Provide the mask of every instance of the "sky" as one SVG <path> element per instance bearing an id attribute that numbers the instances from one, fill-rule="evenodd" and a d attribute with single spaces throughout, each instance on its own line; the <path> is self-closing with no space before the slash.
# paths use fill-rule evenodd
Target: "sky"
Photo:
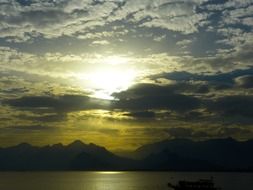
<path id="1" fill-rule="evenodd" d="M 77 139 L 104 146 L 111 150 L 132 150 L 144 144 L 159 141 L 164 139 L 185 138 L 200 140 L 232 137 L 239 140 L 253 139 L 253 0 L 0 0 L 0 146 L 9 146 L 24 142 L 39 145 L 52 144 L 60 142 L 65 144 Z"/>

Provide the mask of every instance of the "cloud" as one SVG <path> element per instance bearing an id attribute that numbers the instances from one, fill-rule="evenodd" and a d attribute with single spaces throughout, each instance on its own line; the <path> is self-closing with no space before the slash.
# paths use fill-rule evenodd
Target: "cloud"
<path id="1" fill-rule="evenodd" d="M 100 128 L 96 130 L 99 131 L 97 132 L 111 136 L 112 135 L 119 135 L 120 131 L 121 130 L 116 129 L 106 128 Z M 94 131 L 94 129 L 93 129 L 90 131 Z"/>
<path id="2" fill-rule="evenodd" d="M 236 138 L 247 137 L 252 135 L 252 131 L 248 129 L 239 127 L 234 127 L 220 126 L 218 127 L 211 127 L 204 129 L 206 130 L 200 129 L 188 128 L 178 127 L 174 127 L 166 129 L 165 128 L 166 134 L 167 132 L 169 136 L 175 138 L 199 139 L 214 138 L 224 138 L 231 137 Z"/>
<path id="3" fill-rule="evenodd" d="M 230 117 L 239 116 L 251 118 L 253 114 L 253 96 L 224 96 L 211 103 L 210 108 L 211 110 L 216 112 L 222 115 L 222 116 L 226 116 Z"/>
<path id="4" fill-rule="evenodd" d="M 31 131 L 35 131 L 50 130 L 55 130 L 55 128 L 47 126 L 37 125 L 16 125 L 14 126 L 10 126 L 5 128 L 5 129 L 10 130 L 18 130 Z"/>
<path id="5" fill-rule="evenodd" d="M 110 42 L 106 40 L 103 40 L 99 41 L 93 41 L 92 44 L 95 45 L 109 45 L 110 43 Z"/>
<path id="6" fill-rule="evenodd" d="M 240 70 L 242 69 L 235 70 L 231 72 L 225 73 L 219 73 L 210 75 L 210 74 L 191 73 L 183 71 L 181 72 L 174 72 L 162 73 L 150 76 L 151 79 L 156 80 L 160 78 L 164 78 L 170 80 L 177 81 L 176 85 L 180 86 L 181 84 L 184 89 L 187 93 L 187 85 L 192 91 L 193 92 L 197 92 L 199 91 L 205 93 L 209 92 L 212 88 L 216 90 L 221 90 L 232 89 L 238 87 L 242 87 L 251 88 L 252 80 L 253 68 L 248 68 L 250 69 Z"/>
<path id="7" fill-rule="evenodd" d="M 153 40 L 157 42 L 161 42 L 162 40 L 166 39 L 166 35 L 161 35 L 163 36 L 154 36 Z"/>
<path id="8" fill-rule="evenodd" d="M 237 86 L 245 88 L 253 88 L 253 75 L 246 75 L 242 76 L 235 78 L 235 82 Z"/>
<path id="9" fill-rule="evenodd" d="M 24 87 L 23 88 L 21 87 L 15 87 L 17 88 L 13 87 L 15 88 L 10 87 L 9 88 L 3 89 L 0 90 L 1 93 L 9 94 L 13 94 L 17 95 L 18 94 L 22 94 L 29 91 L 30 90 Z"/>
<path id="10" fill-rule="evenodd" d="M 229 11 L 227 10 L 226 9 L 223 13 L 224 17 L 224 22 L 227 24 L 235 24 L 239 23 L 242 19 L 244 20 L 246 18 L 250 16 L 252 16 L 253 6 L 252 2 L 248 1 L 248 2 L 244 4 L 244 7 L 241 6 L 241 7 L 235 4 L 234 5 L 234 9 Z"/>
<path id="11" fill-rule="evenodd" d="M 138 110 L 161 109 L 167 109 L 175 111 L 180 112 L 188 111 L 200 107 L 200 100 L 194 97 L 181 94 L 177 94 L 173 93 L 173 88 L 170 88 L 170 86 L 162 86 L 151 84 L 139 84 L 125 91 L 119 93 L 115 93 L 112 95 L 120 100 L 114 103 L 114 107 L 116 108 L 130 110 Z"/>
<path id="12" fill-rule="evenodd" d="M 179 80 L 183 80 L 183 82 L 176 82 L 168 85 L 148 84 L 139 84 L 132 87 L 125 91 L 112 94 L 118 100 L 112 103 L 113 108 L 125 111 L 130 111 L 130 113 L 126 115 L 137 118 L 145 117 L 144 116 L 158 118 L 164 120 L 171 120 L 173 117 L 180 121 L 195 122 L 213 123 L 213 122 L 221 124 L 252 124 L 252 120 L 251 117 L 253 113 L 252 109 L 253 105 L 252 92 L 248 92 L 248 96 L 239 90 L 238 89 L 238 84 L 234 85 L 234 76 L 239 76 L 243 73 L 252 72 L 251 70 L 246 71 L 240 70 L 232 73 L 209 76 L 189 74 L 185 73 L 179 74 Z M 171 115 L 166 115 L 158 112 L 167 110 L 175 113 Z M 177 73 L 171 73 L 163 76 L 172 77 Z M 208 81 L 204 83 L 198 83 L 199 79 Z M 196 83 L 188 82 L 196 79 Z M 155 115 L 148 113 L 152 110 L 155 114 Z"/>
<path id="13" fill-rule="evenodd" d="M 1 3 L 1 10 L 0 8 L 2 18 L 1 23 L 2 23 L 1 28 L 0 36 L 5 37 L 10 37 L 14 38 L 16 37 L 20 39 L 26 40 L 28 35 L 32 38 L 35 33 L 35 38 L 38 34 L 46 38 L 57 38 L 64 35 L 73 35 L 79 31 L 84 31 L 93 27 L 106 24 L 102 17 L 109 16 L 113 9 L 117 7 L 117 4 L 112 2 L 108 2 L 93 4 L 93 0 L 84 0 L 78 1 L 74 0 L 66 1 L 52 1 L 48 0 L 44 1 L 31 1 L 30 3 L 26 4 L 19 3 L 13 0 L 7 2 Z"/>
<path id="14" fill-rule="evenodd" d="M 253 53 L 252 14 L 253 4 L 252 0 L 234 0 L 220 1 L 198 0 L 108 0 L 42 0 L 1 0 L 0 5 L 0 94 L 1 104 L 0 115 L 4 115 L 0 126 L 15 126 L 15 122 L 19 124 L 14 130 L 19 128 L 27 132 L 32 125 L 31 130 L 42 129 L 41 123 L 57 126 L 64 125 L 77 126 L 78 131 L 80 126 L 94 125 L 118 125 L 126 130 L 129 123 L 141 128 L 139 137 L 147 139 L 171 136 L 184 138 L 188 135 L 194 138 L 235 135 L 247 136 L 243 126 L 248 127 L 253 124 L 252 115 L 253 77 Z M 131 87 L 120 92 L 113 93 L 114 100 L 101 100 L 93 97 L 103 91 L 91 83 L 89 77 L 98 71 L 123 71 L 134 70 L 135 78 Z M 90 134 L 96 129 L 98 133 L 120 135 L 119 131 L 105 127 L 105 129 L 90 128 Z M 113 56 L 126 58 L 126 64 L 108 64 L 106 60 Z M 133 129 L 132 139 L 137 138 Z M 206 130 L 197 130 L 204 125 Z"/>
<path id="15" fill-rule="evenodd" d="M 121 100 L 115 103 L 114 106 L 115 108 L 129 110 L 138 110 L 159 109 L 167 109 L 175 111 L 180 112 L 188 111 L 199 107 L 200 101 L 196 98 L 189 96 L 174 94 L 172 95 L 162 96 L 156 95 L 158 96 L 145 96 L 138 98 L 125 100 Z"/>
<path id="16" fill-rule="evenodd" d="M 175 0 L 169 1 L 164 0 L 162 1 L 152 1 L 148 0 L 144 2 L 140 0 L 128 0 L 122 8 L 122 10 L 115 13 L 115 19 L 117 14 L 117 19 L 127 18 L 134 23 L 138 23 L 140 27 L 157 28 L 161 28 L 166 29 L 172 31 L 177 31 L 186 34 L 197 32 L 200 23 L 208 17 L 205 13 L 197 13 L 195 9 L 196 6 L 200 5 L 205 1 L 187 1 L 179 2 Z"/>
<path id="17" fill-rule="evenodd" d="M 188 138 L 192 136 L 193 130 L 189 128 L 170 128 L 165 131 L 171 136 L 177 138 Z"/>
<path id="18" fill-rule="evenodd" d="M 127 90 L 122 92 L 116 93 L 113 94 L 114 97 L 120 99 L 124 99 L 135 98 L 143 96 L 155 96 L 157 95 L 164 96 L 176 94 L 191 93 L 195 94 L 196 93 L 205 93 L 209 92 L 209 86 L 204 83 L 197 83 L 191 82 L 190 80 L 188 81 L 177 81 L 179 82 L 174 81 L 170 84 L 149 83 L 140 83 L 133 86 Z M 156 80 L 159 80 L 161 75 L 157 75 L 157 79 L 154 75 L 150 77 Z"/>
<path id="19" fill-rule="evenodd" d="M 64 114 L 59 114 L 59 113 L 57 114 L 53 114 L 47 115 L 36 117 L 27 117 L 27 119 L 34 121 L 43 122 L 47 122 L 45 123 L 52 122 L 61 122 L 66 120 L 67 118 L 68 117 Z M 23 119 L 25 119 L 24 117 Z"/>
<path id="20" fill-rule="evenodd" d="M 156 114 L 155 116 L 155 112 L 149 111 L 144 111 L 140 112 L 133 112 L 125 114 L 127 116 L 132 117 L 138 119 L 150 119 L 155 118 Z"/>
<path id="21" fill-rule="evenodd" d="M 242 136 L 247 136 L 253 133 L 252 132 L 252 131 L 248 129 L 236 127 L 222 127 L 224 128 L 220 128 L 217 133 L 217 136 L 226 137 Z"/>
<path id="22" fill-rule="evenodd" d="M 33 109 L 44 110 L 42 109 L 50 110 L 61 113 L 62 112 L 68 112 L 84 110 L 93 109 L 102 109 L 107 107 L 108 106 L 108 102 L 106 100 L 102 100 L 94 98 L 91 98 L 87 96 L 75 95 L 65 95 L 61 96 L 27 96 L 15 99 L 5 100 L 3 103 L 13 107 L 24 109 Z M 43 119 L 50 119 L 50 117 L 47 117 Z"/>
<path id="23" fill-rule="evenodd" d="M 0 7 L 1 17 L 1 29 L 0 36 L 16 42 L 22 42 L 32 40 L 39 37 L 50 38 L 58 38 L 62 36 L 70 36 L 75 37 L 76 34 L 81 34 L 98 27 L 124 20 L 130 23 L 135 23 L 141 27 L 154 27 L 163 28 L 174 31 L 178 31 L 187 34 L 197 32 L 201 22 L 207 18 L 207 14 L 197 12 L 195 7 L 201 5 L 204 1 L 196 1 L 194 0 L 182 2 L 165 0 L 157 2 L 147 0 L 144 2 L 139 0 L 117 1 L 99 1 L 85 0 L 53 1 L 49 0 L 41 1 L 18 1 L 12 0 L 2 2 Z"/>
<path id="24" fill-rule="evenodd" d="M 181 47 L 181 48 L 185 48 L 190 44 L 191 44 L 193 40 L 185 39 L 180 41 L 179 41 L 175 44 L 177 45 Z"/>

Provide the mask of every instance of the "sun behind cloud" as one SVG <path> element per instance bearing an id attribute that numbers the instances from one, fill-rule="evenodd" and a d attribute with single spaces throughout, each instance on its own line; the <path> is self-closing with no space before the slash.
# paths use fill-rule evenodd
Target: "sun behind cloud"
<path id="1" fill-rule="evenodd" d="M 108 56 L 110 57 L 106 57 L 102 60 L 98 60 L 103 63 L 95 67 L 94 65 L 94 69 L 87 73 L 85 73 L 85 79 L 87 84 L 93 89 L 94 93 L 93 97 L 104 99 L 112 99 L 114 98 L 110 95 L 114 92 L 118 92 L 124 90 L 128 88 L 133 84 L 135 79 L 137 75 L 135 70 L 134 69 L 127 66 L 129 59 L 124 57 L 116 56 Z"/>
<path id="2" fill-rule="evenodd" d="M 244 140 L 253 138 L 253 32 L 253 0 L 230 0 L 224 1 L 202 0 L 190 0 L 186 1 L 172 0 L 151 1 L 147 0 L 103 0 L 99 1 L 89 0 L 63 0 L 59 1 L 45 0 L 16 0 L 6 1 L 0 0 L 0 143 L 0 147 L 23 142 L 44 144 L 61 142 L 65 143 L 78 139 L 103 145 L 110 149 L 117 147 L 127 149 L 167 138 L 189 138 L 199 140 L 218 137 L 231 137 Z"/>

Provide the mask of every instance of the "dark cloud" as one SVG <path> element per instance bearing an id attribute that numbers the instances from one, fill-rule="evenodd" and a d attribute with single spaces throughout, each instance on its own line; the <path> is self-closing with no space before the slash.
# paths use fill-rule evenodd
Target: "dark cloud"
<path id="1" fill-rule="evenodd" d="M 238 128 L 234 127 L 227 127 L 221 126 L 216 130 L 215 128 L 211 127 L 205 129 L 197 130 L 199 129 L 189 128 L 178 127 L 170 128 L 165 130 L 169 135 L 170 136 L 174 138 L 188 138 L 199 139 L 218 138 L 222 138 L 236 136 L 244 136 L 251 133 L 251 131 L 247 129 Z"/>
<path id="2" fill-rule="evenodd" d="M 121 99 L 125 99 L 141 97 L 145 95 L 146 96 L 154 96 L 158 94 L 161 95 L 165 95 L 173 93 L 173 88 L 171 88 L 168 86 L 162 86 L 154 84 L 146 83 L 141 83 L 136 85 L 135 85 L 127 90 L 117 93 L 113 93 L 112 95 L 116 98 Z"/>
<path id="3" fill-rule="evenodd" d="M 152 75 L 150 78 L 152 79 L 163 78 L 171 80 L 180 81 L 207 81 L 213 83 L 218 82 L 216 83 L 223 84 L 233 84 L 235 78 L 240 77 L 244 75 L 253 75 L 253 68 L 248 68 L 250 69 L 239 70 L 235 70 L 231 72 L 225 73 L 219 73 L 210 75 L 204 74 L 206 73 L 201 74 L 201 73 L 196 74 L 187 72 L 186 71 L 178 72 L 160 73 L 162 74 Z"/>
<path id="4" fill-rule="evenodd" d="M 156 115 L 155 112 L 149 111 L 143 111 L 141 112 L 133 112 L 125 114 L 127 116 L 133 117 L 139 119 L 150 119 L 155 118 Z"/>
<path id="5" fill-rule="evenodd" d="M 2 103 L 15 107 L 25 109 L 47 109 L 52 110 L 56 112 L 68 112 L 81 110 L 96 109 L 102 109 L 107 107 L 108 105 L 108 101 L 94 98 L 91 98 L 87 96 L 77 95 L 64 95 L 62 96 L 27 96 L 15 99 L 6 100 Z"/>
<path id="6" fill-rule="evenodd" d="M 28 6 L 32 4 L 32 1 L 30 0 L 16 0 L 20 5 L 24 6 Z"/>
<path id="7" fill-rule="evenodd" d="M 162 85 L 145 83 L 141 83 L 137 84 L 126 91 L 125 91 L 118 93 L 114 93 L 113 96 L 119 99 L 125 99 L 133 97 L 133 98 L 144 95 L 148 96 L 157 95 L 157 94 L 162 95 L 174 94 L 187 93 L 208 93 L 209 91 L 209 86 L 205 84 L 186 82 L 174 82 L 174 83 L 166 85 Z"/>
<path id="8" fill-rule="evenodd" d="M 217 135 L 221 137 L 232 137 L 237 135 L 242 136 L 246 136 L 253 133 L 251 132 L 253 131 L 248 130 L 250 129 L 245 129 L 237 127 L 229 127 L 231 128 L 226 127 L 224 128 L 219 129 Z"/>
<path id="9" fill-rule="evenodd" d="M 173 91 L 170 86 L 162 86 L 151 84 L 139 84 L 125 91 L 118 93 L 113 94 L 114 97 L 119 99 L 119 101 L 114 102 L 114 107 L 116 108 L 128 110 L 140 110 L 163 109 L 167 109 L 179 112 L 183 112 L 191 110 L 199 107 L 201 102 L 200 100 L 192 96 L 188 96 L 186 95 L 173 93 Z"/>
<path id="10" fill-rule="evenodd" d="M 210 90 L 210 86 L 211 85 L 207 84 L 196 83 L 192 81 L 187 81 L 189 82 L 176 82 L 173 84 L 167 86 L 167 88 L 169 88 L 176 93 L 186 93 L 201 94 L 205 94 L 209 92 Z"/>
<path id="11" fill-rule="evenodd" d="M 170 128 L 165 131 L 171 136 L 177 138 L 188 138 L 192 136 L 193 132 L 193 130 L 189 128 Z"/>
<path id="12" fill-rule="evenodd" d="M 50 114 L 52 115 L 48 115 L 37 117 L 31 117 L 28 119 L 34 120 L 32 121 L 47 122 L 60 122 L 66 120 L 66 115 L 64 114 Z"/>
<path id="13" fill-rule="evenodd" d="M 247 88 L 253 88 L 253 75 L 246 75 L 238 77 L 235 79 L 235 81 L 236 85 L 240 87 Z"/>
<path id="14" fill-rule="evenodd" d="M 185 113 L 181 118 L 187 121 L 193 121 L 202 119 L 202 115 L 203 116 L 201 112 L 195 111 L 192 111 Z"/>
<path id="15" fill-rule="evenodd" d="M 38 108 L 42 108 L 57 107 L 58 103 L 57 99 L 51 97 L 41 96 L 26 96 L 28 97 L 24 97 L 16 99 L 6 100 L 5 103 L 11 106 L 18 107 Z"/>
<path id="16" fill-rule="evenodd" d="M 220 126 L 217 130 L 212 128 L 208 128 L 204 130 L 195 130 L 192 128 L 176 127 L 165 129 L 165 132 L 169 134 L 168 135 L 174 138 L 196 138 L 198 139 L 215 138 L 234 137 L 239 136 L 243 137 L 244 136 L 248 136 L 252 135 L 252 131 L 248 129 L 237 127 L 228 127 Z"/>
<path id="17" fill-rule="evenodd" d="M 236 90 L 237 87 L 246 88 L 253 88 L 253 68 L 243 70 L 236 70 L 231 72 L 225 73 L 219 73 L 210 75 L 204 74 L 206 73 L 201 74 L 197 74 L 186 72 L 177 72 L 163 73 L 155 75 L 148 77 L 153 80 L 162 79 L 166 79 L 175 81 L 175 84 L 170 85 L 169 90 L 180 93 L 195 93 L 204 94 L 215 91 L 220 90 Z"/>
<path id="18" fill-rule="evenodd" d="M 232 89 L 233 88 L 233 84 L 220 82 L 216 82 L 213 86 L 213 89 L 216 90 L 225 90 Z"/>
<path id="19" fill-rule="evenodd" d="M 207 85 L 203 85 L 199 86 L 196 90 L 196 93 L 204 93 L 202 94 L 207 93 L 209 92 L 209 86 Z"/>
<path id="20" fill-rule="evenodd" d="M 225 96 L 221 98 L 220 98 L 213 102 L 209 105 L 209 109 L 212 111 L 217 112 L 217 113 L 222 115 L 223 116 L 233 117 L 234 116 L 240 116 L 247 117 L 251 118 L 253 115 L 253 96 Z"/>
<path id="21" fill-rule="evenodd" d="M 209 138 L 212 136 L 206 131 L 202 131 L 204 130 L 200 131 L 194 131 L 192 135 L 193 138 L 204 139 Z"/>

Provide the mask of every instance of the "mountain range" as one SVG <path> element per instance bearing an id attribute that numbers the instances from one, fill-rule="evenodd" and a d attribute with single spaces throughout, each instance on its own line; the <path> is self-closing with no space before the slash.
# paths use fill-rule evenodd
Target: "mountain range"
<path id="1" fill-rule="evenodd" d="M 4 148 L 0 148 L 0 171 L 44 171 L 55 170 L 59 171 L 72 170 L 90 170 L 94 171 L 101 170 L 148 170 L 171 171 L 253 171 L 253 140 L 243 141 L 237 141 L 231 138 L 224 139 L 215 139 L 203 141 L 194 141 L 186 139 L 180 139 L 166 140 L 142 146 L 134 151 L 122 156 L 114 154 L 103 147 L 91 143 L 86 144 L 78 140 L 68 145 L 57 144 L 49 146 L 39 147 L 33 146 L 27 143 L 22 143 L 15 146 Z"/>

